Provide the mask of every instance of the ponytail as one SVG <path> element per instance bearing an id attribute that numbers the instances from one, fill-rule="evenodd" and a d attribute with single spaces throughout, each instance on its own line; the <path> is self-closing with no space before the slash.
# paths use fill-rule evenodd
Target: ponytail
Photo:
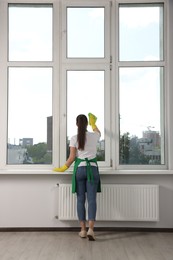
<path id="1" fill-rule="evenodd" d="M 86 139 L 86 133 L 87 129 L 88 121 L 87 117 L 85 115 L 81 114 L 82 115 L 78 115 L 76 119 L 76 123 L 78 127 L 78 132 L 77 136 L 78 148 L 80 150 L 84 150 Z"/>

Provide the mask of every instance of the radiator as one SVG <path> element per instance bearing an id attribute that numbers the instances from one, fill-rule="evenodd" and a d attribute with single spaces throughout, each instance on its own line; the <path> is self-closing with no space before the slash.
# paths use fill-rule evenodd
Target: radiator
<path id="1" fill-rule="evenodd" d="M 96 220 L 99 221 L 159 221 L 159 185 L 138 185 L 106 184 L 102 184 L 102 192 L 97 194 L 97 215 Z M 58 184 L 58 213 L 56 217 L 60 220 L 77 220 L 76 205 L 76 194 L 72 194 L 71 188 L 71 184 Z"/>

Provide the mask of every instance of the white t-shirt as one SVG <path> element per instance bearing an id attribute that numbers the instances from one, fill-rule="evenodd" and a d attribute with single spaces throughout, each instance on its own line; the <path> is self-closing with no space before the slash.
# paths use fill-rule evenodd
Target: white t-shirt
<path id="1" fill-rule="evenodd" d="M 88 132 L 87 130 L 86 135 L 86 140 L 84 150 L 78 150 L 78 148 L 77 135 L 73 136 L 72 137 L 70 141 L 70 147 L 75 147 L 77 150 L 77 154 L 76 156 L 81 159 L 86 159 L 84 158 L 92 159 L 96 157 L 97 147 L 97 142 L 99 141 L 100 137 L 100 133 L 96 132 Z M 82 162 L 81 161 L 80 166 L 85 166 L 86 164 L 86 162 Z M 95 165 L 95 163 L 91 163 L 91 165 Z"/>

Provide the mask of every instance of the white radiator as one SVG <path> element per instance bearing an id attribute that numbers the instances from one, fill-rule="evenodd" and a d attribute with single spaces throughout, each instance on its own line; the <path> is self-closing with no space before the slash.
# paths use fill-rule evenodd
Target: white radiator
<path id="1" fill-rule="evenodd" d="M 102 184 L 102 192 L 97 194 L 97 215 L 96 220 L 105 221 L 159 221 L 159 185 L 129 185 L 116 184 Z M 58 211 L 57 218 L 60 220 L 77 220 L 76 205 L 76 194 L 72 194 L 71 188 L 71 184 L 59 184 L 58 187 L 59 191 L 58 202 Z"/>

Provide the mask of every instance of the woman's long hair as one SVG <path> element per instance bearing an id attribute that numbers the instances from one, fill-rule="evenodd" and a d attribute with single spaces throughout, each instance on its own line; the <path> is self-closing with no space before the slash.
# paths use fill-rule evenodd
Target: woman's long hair
<path id="1" fill-rule="evenodd" d="M 84 150 L 86 139 L 86 133 L 88 124 L 88 120 L 86 116 L 82 114 L 80 115 L 78 115 L 76 119 L 76 122 L 78 129 L 77 139 L 78 143 L 78 149 L 80 150 Z"/>

